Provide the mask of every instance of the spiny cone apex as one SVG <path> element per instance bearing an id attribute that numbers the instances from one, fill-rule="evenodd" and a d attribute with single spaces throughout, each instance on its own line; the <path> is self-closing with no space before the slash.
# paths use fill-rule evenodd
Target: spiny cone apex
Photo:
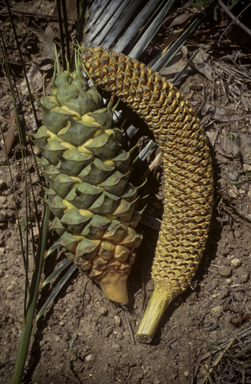
<path id="1" fill-rule="evenodd" d="M 141 214 L 135 210 L 138 189 L 128 182 L 132 168 L 130 152 L 123 151 L 120 143 L 123 130 L 113 126 L 112 101 L 105 109 L 101 104 L 101 97 L 95 86 L 89 87 L 88 82 L 82 75 L 78 60 L 76 60 L 76 70 L 70 74 L 69 65 L 67 71 L 63 71 L 56 56 L 57 75 L 54 75 L 50 96 L 44 96 L 42 107 L 43 111 L 43 124 L 39 129 L 35 137 L 45 159 L 39 161 L 50 188 L 45 188 L 47 195 L 46 201 L 55 217 L 50 225 L 60 236 L 57 243 L 66 249 L 68 257 L 100 285 L 106 297 L 111 300 L 124 304 L 128 303 L 127 286 L 127 279 L 135 257 L 135 249 L 140 246 L 141 236 L 134 230 L 140 219 Z"/>

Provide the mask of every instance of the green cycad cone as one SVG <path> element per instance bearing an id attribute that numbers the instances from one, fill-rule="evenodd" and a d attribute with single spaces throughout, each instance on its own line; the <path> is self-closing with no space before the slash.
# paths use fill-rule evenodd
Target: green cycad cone
<path id="1" fill-rule="evenodd" d="M 128 183 L 132 168 L 131 161 L 131 153 L 123 150 L 120 144 L 123 132 L 121 128 L 113 127 L 112 99 L 105 109 L 101 104 L 102 98 L 95 87 L 89 87 L 88 82 L 83 76 L 80 70 L 78 60 L 76 60 L 76 70 L 70 74 L 69 65 L 66 71 L 62 69 L 56 57 L 57 76 L 53 80 L 53 85 L 50 96 L 45 97 L 42 106 L 44 114 L 43 123 L 35 136 L 46 160 L 39 160 L 45 176 L 51 189 L 44 188 L 48 196 L 45 200 L 49 205 L 52 213 L 55 217 L 49 225 L 61 236 L 56 243 L 67 249 L 67 255 L 77 266 L 90 275 L 95 281 L 99 283 L 107 298 L 124 304 L 128 302 L 126 281 L 135 257 L 135 249 L 140 245 L 141 237 L 135 232 L 135 228 L 140 219 L 141 214 L 135 210 L 138 189 Z"/>

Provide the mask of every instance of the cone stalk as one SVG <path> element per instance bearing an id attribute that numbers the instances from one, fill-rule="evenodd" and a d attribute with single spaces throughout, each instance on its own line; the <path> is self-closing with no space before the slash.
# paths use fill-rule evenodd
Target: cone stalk
<path id="1" fill-rule="evenodd" d="M 142 343 L 150 343 L 152 340 L 163 315 L 173 298 L 172 294 L 165 290 L 160 290 L 154 287 L 154 291 L 148 305 L 141 322 L 136 334 L 136 340 Z"/>

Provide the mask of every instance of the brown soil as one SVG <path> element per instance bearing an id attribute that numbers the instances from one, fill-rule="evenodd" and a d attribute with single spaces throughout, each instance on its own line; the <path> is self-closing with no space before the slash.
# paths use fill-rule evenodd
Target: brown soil
<path id="1" fill-rule="evenodd" d="M 198 271 L 191 286 L 170 305 L 151 344 L 147 345 L 135 343 L 133 338 L 145 308 L 146 297 L 151 294 L 153 285 L 150 276 L 151 263 L 158 234 L 157 229 L 140 224 L 144 239 L 128 281 L 129 294 L 131 299 L 128 310 L 106 300 L 98 286 L 76 270 L 46 313 L 38 322 L 34 328 L 24 375 L 23 383 L 39 384 L 48 383 L 117 383 L 128 384 L 205 383 L 210 381 L 203 381 L 209 372 L 211 383 L 251 383 L 251 360 L 250 351 L 251 329 L 251 284 L 250 280 L 251 258 L 250 228 L 251 222 L 251 131 L 250 127 L 251 93 L 251 68 L 250 41 L 241 29 L 233 27 L 222 37 L 220 48 L 216 45 L 227 25 L 224 17 L 217 23 L 208 20 L 201 26 L 188 46 L 189 51 L 199 45 L 207 56 L 203 63 L 198 62 L 186 75 L 179 86 L 201 116 L 208 138 L 213 160 L 215 184 L 215 206 L 207 247 Z M 0 361 L 0 383 L 10 382 L 16 358 L 22 327 L 25 276 L 9 170 L 2 146 L 0 152 L 0 282 L 1 305 L 0 310 L 1 338 Z M 46 29 L 48 19 L 30 15 L 26 12 L 51 13 L 55 2 L 26 2 L 10 3 L 16 9 L 24 13 L 14 13 L 14 18 L 27 71 L 36 62 L 37 92 L 41 95 L 41 82 L 43 69 L 49 80 L 52 70 L 52 57 L 43 57 L 42 36 L 32 32 L 32 28 Z M 19 140 L 16 135 L 9 154 L 10 166 L 25 250 L 32 251 L 31 230 L 28 234 L 23 230 L 26 217 L 25 183 Z M 161 220 L 162 206 L 162 168 L 159 164 L 149 176 L 143 193 L 149 194 L 146 213 Z M 9 57 L 9 64 L 19 92 L 23 79 L 20 60 L 7 14 L 3 12 L 1 16 L 4 39 Z M 0 113 L 4 136 L 12 134 L 11 116 L 13 107 L 6 77 L 1 68 Z M 27 152 L 27 161 L 41 219 L 43 207 L 38 179 L 27 137 L 24 132 L 24 142 Z M 30 103 L 24 88 L 19 106 L 25 117 L 26 125 L 21 121 L 23 130 L 35 131 Z M 55 266 L 66 257 L 62 254 L 49 256 L 45 263 L 43 278 L 51 273 Z M 29 225 L 33 226 L 36 244 L 38 240 L 38 229 L 35 218 L 35 205 L 30 207 Z M 46 286 L 41 292 L 38 304 L 39 309 L 48 296 L 52 286 Z M 148 164 L 156 157 L 157 149 L 148 157 Z M 235 40 L 236 35 L 243 37 Z"/>

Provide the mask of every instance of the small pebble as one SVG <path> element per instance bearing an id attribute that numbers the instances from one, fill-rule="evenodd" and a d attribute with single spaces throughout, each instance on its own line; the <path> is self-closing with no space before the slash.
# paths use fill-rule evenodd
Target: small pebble
<path id="1" fill-rule="evenodd" d="M 91 361 L 92 357 L 92 354 L 90 354 L 86 356 L 85 359 L 87 362 Z"/>
<path id="2" fill-rule="evenodd" d="M 41 152 L 40 148 L 39 148 L 35 146 L 34 146 L 33 150 L 35 155 L 38 156 Z"/>
<path id="3" fill-rule="evenodd" d="M 222 312 L 222 306 L 220 305 L 218 306 L 217 306 L 211 309 L 214 314 L 216 315 L 220 315 Z"/>
<path id="4" fill-rule="evenodd" d="M 240 259 L 236 258 L 235 258 L 231 260 L 231 266 L 235 267 L 235 268 L 239 267 L 242 263 L 242 261 Z"/>
<path id="5" fill-rule="evenodd" d="M 250 135 L 245 134 L 241 134 L 239 135 L 240 141 L 240 147 L 243 163 L 250 165 L 251 165 L 251 139 Z"/>
<path id="6" fill-rule="evenodd" d="M 239 173 L 236 169 L 235 171 L 231 173 L 232 172 L 227 173 L 228 177 L 233 181 L 238 181 L 239 177 Z"/>
<path id="7" fill-rule="evenodd" d="M 63 340 L 68 341 L 71 339 L 71 336 L 69 332 L 65 332 L 63 335 Z"/>
<path id="8" fill-rule="evenodd" d="M 238 272 L 238 280 L 240 283 L 244 283 L 248 281 L 249 277 L 249 271 L 246 271 L 243 267 L 239 269 Z"/>
<path id="9" fill-rule="evenodd" d="M 118 332 L 116 337 L 118 340 L 122 340 L 124 337 L 122 333 L 120 332 Z"/>
<path id="10" fill-rule="evenodd" d="M 220 275 L 224 277 L 228 277 L 232 274 L 230 273 L 232 272 L 230 267 L 224 266 L 220 266 L 218 269 Z"/>
<path id="11" fill-rule="evenodd" d="M 1 205 L 6 203 L 7 199 L 5 196 L 0 196 L 0 203 Z"/>
<path id="12" fill-rule="evenodd" d="M 100 314 L 102 315 L 106 315 L 108 311 L 109 310 L 105 307 L 103 306 L 102 305 L 99 309 Z"/>
<path id="13" fill-rule="evenodd" d="M 211 285 L 211 289 L 213 290 L 217 288 L 218 284 L 219 283 L 215 280 L 213 280 Z"/>
<path id="14" fill-rule="evenodd" d="M 13 292 L 14 288 L 15 288 L 14 285 L 10 285 L 5 289 L 9 292 Z"/>
<path id="15" fill-rule="evenodd" d="M 118 344 L 113 344 L 112 347 L 113 350 L 117 351 L 121 351 L 121 346 Z"/>
<path id="16" fill-rule="evenodd" d="M 34 228 L 33 226 L 33 233 L 34 237 L 38 237 L 39 235 L 39 229 L 36 225 Z"/>
<path id="17" fill-rule="evenodd" d="M 243 164 L 243 168 L 244 172 L 246 172 L 251 171 L 251 165 L 247 164 Z"/>
<path id="18" fill-rule="evenodd" d="M 1 209 L 0 214 L 0 220 L 1 222 L 5 222 L 5 221 L 7 217 L 7 211 L 3 209 Z"/>
<path id="19" fill-rule="evenodd" d="M 219 299 L 223 299 L 229 295 L 229 289 L 224 289 L 221 293 L 220 291 L 219 298 Z"/>
<path id="20" fill-rule="evenodd" d="M 222 179 L 219 179 L 217 182 L 218 186 L 222 189 L 224 189 L 227 185 L 227 184 L 226 180 Z"/>
<path id="21" fill-rule="evenodd" d="M 39 181 L 39 179 L 37 175 L 34 175 L 31 179 L 32 184 L 37 184 Z"/>
<path id="22" fill-rule="evenodd" d="M 145 368 L 143 365 L 141 367 L 143 371 L 144 374 L 147 374 L 148 372 L 148 367 Z"/>
<path id="23" fill-rule="evenodd" d="M 234 198 L 235 198 L 239 195 L 231 189 L 228 191 L 228 193 L 229 197 Z"/>
<path id="24" fill-rule="evenodd" d="M 4 276 L 4 274 L 3 270 L 0 270 L 0 278 Z"/>
<path id="25" fill-rule="evenodd" d="M 121 321 L 119 316 L 114 316 L 114 318 L 116 326 L 120 326 L 120 323 Z"/>

